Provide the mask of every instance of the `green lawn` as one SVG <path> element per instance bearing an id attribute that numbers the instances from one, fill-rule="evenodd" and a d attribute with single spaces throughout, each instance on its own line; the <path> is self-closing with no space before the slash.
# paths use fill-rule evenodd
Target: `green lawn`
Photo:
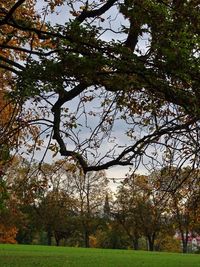
<path id="1" fill-rule="evenodd" d="M 0 244 L 0 267 L 83 267 L 127 267 L 131 266 L 136 267 L 200 267 L 200 255 L 187 255 L 172 253 L 159 253 L 145 252 L 141 251 L 137 252 L 129 250 L 120 250 L 98 249 L 71 248 L 61 247 L 57 247 L 18 245 L 4 245 Z"/>

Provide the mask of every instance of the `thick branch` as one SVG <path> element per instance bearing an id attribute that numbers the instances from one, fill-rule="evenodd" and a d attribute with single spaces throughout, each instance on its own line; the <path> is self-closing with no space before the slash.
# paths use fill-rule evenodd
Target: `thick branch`
<path id="1" fill-rule="evenodd" d="M 99 16 L 101 16 L 103 14 L 113 6 L 116 1 L 117 3 L 117 0 L 108 0 L 103 6 L 98 9 L 94 10 L 83 10 L 83 11 L 76 19 L 77 22 L 82 23 L 85 19 L 89 18 L 93 18 Z"/>
<path id="2" fill-rule="evenodd" d="M 138 41 L 139 34 L 141 29 L 141 27 L 140 23 L 139 23 L 133 18 L 131 18 L 130 21 L 130 26 L 128 36 L 125 42 L 125 46 L 126 46 L 133 51 L 135 50 L 136 45 Z"/>
<path id="3" fill-rule="evenodd" d="M 2 69 L 10 71 L 18 75 L 20 74 L 20 72 L 11 67 L 8 66 L 3 64 L 0 64 L 0 68 L 2 68 Z"/>
<path id="4" fill-rule="evenodd" d="M 0 60 L 4 62 L 9 64 L 10 65 L 22 70 L 26 69 L 21 65 L 20 64 L 13 61 L 7 58 L 0 55 Z"/>
<path id="5" fill-rule="evenodd" d="M 13 6 L 8 12 L 4 19 L 0 21 L 0 25 L 2 25 L 8 22 L 9 21 L 16 10 L 18 8 L 26 1 L 24 0 L 20 0 L 16 2 Z"/>
<path id="6" fill-rule="evenodd" d="M 48 52 L 42 52 L 34 50 L 28 49 L 21 47 L 13 46 L 4 44 L 0 44 L 0 48 L 4 49 L 8 49 L 16 51 L 18 51 L 31 54 L 33 55 L 44 56 L 49 56 L 55 53 L 57 53 L 61 51 L 62 51 L 64 50 L 58 49 L 52 50 Z M 65 50 L 67 51 L 70 49 L 66 50 L 68 49 Z"/>
<path id="7" fill-rule="evenodd" d="M 131 162 L 135 156 L 142 155 L 144 147 L 147 145 L 155 141 L 162 136 L 166 134 L 173 133 L 176 131 L 184 129 L 195 122 L 196 120 L 194 119 L 184 124 L 168 127 L 160 130 L 156 130 L 156 131 L 149 135 L 145 136 L 139 140 L 132 146 L 124 150 L 117 158 L 107 162 L 107 163 L 96 166 L 90 166 L 85 169 L 85 172 L 90 171 L 99 171 L 101 170 L 110 168 L 110 167 L 118 165 L 119 166 L 125 166 L 132 165 Z M 129 154 L 129 153 L 133 153 L 127 159 L 123 160 L 123 158 Z"/>
<path id="8" fill-rule="evenodd" d="M 57 101 L 52 108 L 52 111 L 55 113 L 57 109 L 61 108 L 62 105 L 67 102 L 71 100 L 77 96 L 82 92 L 89 86 L 84 83 L 80 83 L 80 84 L 76 86 L 76 87 L 69 91 L 62 91 L 59 93 L 59 97 Z"/>
<path id="9" fill-rule="evenodd" d="M 52 111 L 54 114 L 53 133 L 54 131 L 53 138 L 58 142 L 60 149 L 60 154 L 63 156 L 70 156 L 77 159 L 77 160 L 83 168 L 84 170 L 87 168 L 87 164 L 83 158 L 80 154 L 73 151 L 71 151 L 67 150 L 66 146 L 60 133 L 61 110 L 61 106 L 65 103 L 71 100 L 77 96 L 87 88 L 87 85 L 85 84 L 80 84 L 75 87 L 75 88 L 68 92 L 64 91 L 65 92 L 62 91 L 59 95 L 59 97 L 57 101 L 54 105 L 52 109 Z"/>

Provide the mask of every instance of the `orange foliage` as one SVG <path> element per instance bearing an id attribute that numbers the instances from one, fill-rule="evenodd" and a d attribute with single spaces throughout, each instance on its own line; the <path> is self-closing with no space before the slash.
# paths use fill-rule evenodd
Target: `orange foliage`
<path id="1" fill-rule="evenodd" d="M 0 51 L 0 56 L 3 59 L 4 65 L 9 65 L 3 58 L 17 62 L 18 60 L 22 61 L 26 59 L 28 55 L 26 51 L 23 50 L 26 43 L 26 49 L 32 49 L 35 47 L 42 47 L 50 45 L 48 40 L 40 40 L 37 35 L 33 32 L 24 30 L 23 29 L 29 28 L 41 30 L 46 30 L 46 29 L 39 14 L 35 11 L 36 1 L 34 0 L 26 0 L 23 4 L 18 7 L 12 15 L 12 16 L 19 26 L 20 25 L 22 28 L 22 30 L 7 24 L 1 25 L 0 46 L 1 44 Z M 4 19 L 6 15 L 10 10 L 17 2 L 14 0 L 7 0 L 0 4 L 0 17 Z M 6 82 L 6 80 L 9 78 L 4 76 L 0 76 L 0 79 L 4 78 Z M 10 71 L 6 71 L 6 73 Z"/>
<path id="2" fill-rule="evenodd" d="M 92 236 L 89 236 L 89 244 L 91 248 L 96 248 L 97 246 L 97 239 L 94 235 L 90 235 Z"/>
<path id="3" fill-rule="evenodd" d="M 50 8 L 51 12 L 53 12 L 57 6 L 60 6 L 64 4 L 64 0 L 45 0 L 46 3 L 47 1 L 47 3 Z"/>
<path id="4" fill-rule="evenodd" d="M 0 129 L 1 133 L 0 138 L 1 154 L 4 146 L 4 144 L 7 148 L 14 145 L 15 144 L 17 140 L 16 139 L 19 133 L 17 124 L 16 123 L 16 117 L 19 111 L 19 109 L 16 104 L 15 104 L 9 100 L 6 96 L 6 83 L 4 79 L 2 77 L 3 75 L 0 71 Z"/>
<path id="5" fill-rule="evenodd" d="M 168 234 L 164 235 L 162 235 L 155 241 L 155 245 L 159 248 L 160 251 L 171 252 L 175 252 L 180 253 L 181 251 L 180 240 L 175 239 L 174 236 L 172 236 Z"/>
<path id="6" fill-rule="evenodd" d="M 14 46 L 19 46 L 21 43 L 22 38 L 31 38 L 30 33 L 20 31 L 13 27 L 6 24 L 1 26 L 1 31 L 5 34 L 1 34 L 0 41 L 0 43 L 7 45 Z M 18 8 L 16 10 L 13 15 L 14 19 L 17 20 L 21 20 L 22 18 L 22 13 L 23 15 L 23 20 L 26 20 L 26 23 L 29 23 L 30 19 L 32 20 L 32 24 L 33 26 L 37 25 L 39 17 L 37 16 L 36 15 L 35 10 L 34 12 L 35 1 L 31 0 L 28 0 L 22 5 Z M 1 9 L 0 14 L 1 17 L 5 17 L 5 15 L 13 6 L 16 2 L 17 1 L 12 0 L 9 0 L 5 1 L 0 5 Z M 23 56 L 23 52 L 14 53 L 10 50 L 6 49 L 0 49 L 0 55 L 13 58 L 14 56 L 18 55 L 18 58 L 20 58 L 20 55 Z"/>
<path id="7" fill-rule="evenodd" d="M 2 224 L 0 224 L 0 243 L 4 243 L 13 244 L 17 243 L 16 240 L 16 236 L 18 231 L 16 227 L 14 226 L 12 227 L 8 227 Z"/>
<path id="8" fill-rule="evenodd" d="M 4 127 L 6 123 L 7 124 L 9 122 L 13 112 L 13 107 L 5 98 L 5 92 L 2 90 L 0 90 L 0 127 Z M 2 81 L 1 78 L 1 74 L 0 76 L 0 85 Z"/>

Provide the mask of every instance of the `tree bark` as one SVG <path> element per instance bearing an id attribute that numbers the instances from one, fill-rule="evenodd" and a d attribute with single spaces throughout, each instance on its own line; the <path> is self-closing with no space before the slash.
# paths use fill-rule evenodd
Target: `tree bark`
<path id="1" fill-rule="evenodd" d="M 183 253 L 187 253 L 188 251 L 188 246 L 187 242 L 183 241 L 185 242 L 182 242 L 183 248 L 182 246 L 182 251 Z"/>
<path id="2" fill-rule="evenodd" d="M 84 233 L 84 237 L 85 247 L 88 248 L 90 247 L 89 240 L 89 233 L 87 229 L 85 229 Z"/>
<path id="3" fill-rule="evenodd" d="M 54 233 L 55 240 L 56 242 L 56 246 L 59 246 L 60 240 L 59 235 L 56 233 Z"/>
<path id="4" fill-rule="evenodd" d="M 150 251 L 154 251 L 154 245 L 155 239 L 155 235 L 151 236 L 149 236 L 147 237 L 148 241 L 149 252 Z"/>
<path id="5" fill-rule="evenodd" d="M 134 239 L 133 242 L 133 246 L 134 250 L 138 250 L 139 248 L 139 244 L 138 239 Z"/>
<path id="6" fill-rule="evenodd" d="M 149 251 L 154 251 L 154 242 L 153 242 L 149 240 Z"/>
<path id="7" fill-rule="evenodd" d="M 188 229 L 184 235 L 184 231 L 181 231 L 182 246 L 182 251 L 183 253 L 187 253 L 188 251 Z"/>
<path id="8" fill-rule="evenodd" d="M 50 229 L 48 229 L 47 232 L 47 242 L 48 246 L 51 246 L 52 244 L 52 239 L 51 241 L 52 234 Z"/>

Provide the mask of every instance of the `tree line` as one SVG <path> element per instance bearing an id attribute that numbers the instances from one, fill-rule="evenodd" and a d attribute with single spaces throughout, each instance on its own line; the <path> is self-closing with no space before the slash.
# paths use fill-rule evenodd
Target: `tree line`
<path id="1" fill-rule="evenodd" d="M 160 170 L 156 170 L 148 175 L 133 174 L 123 180 L 113 193 L 104 172 L 93 172 L 85 174 L 74 164 L 61 160 L 51 164 L 44 164 L 39 166 L 35 162 L 32 166 L 25 160 L 21 158 L 15 158 L 11 168 L 7 170 L 3 179 L 8 189 L 7 195 L 2 202 L 0 228 L 1 228 L 0 241 L 6 243 L 38 244 L 112 248 L 125 248 L 164 251 L 181 251 L 185 253 L 191 250 L 189 239 L 190 235 L 197 236 L 200 232 L 199 224 L 200 208 L 199 201 L 200 193 L 199 180 L 200 170 L 187 167 L 180 169 L 166 167 Z M 178 234 L 180 238 L 174 236 Z"/>

